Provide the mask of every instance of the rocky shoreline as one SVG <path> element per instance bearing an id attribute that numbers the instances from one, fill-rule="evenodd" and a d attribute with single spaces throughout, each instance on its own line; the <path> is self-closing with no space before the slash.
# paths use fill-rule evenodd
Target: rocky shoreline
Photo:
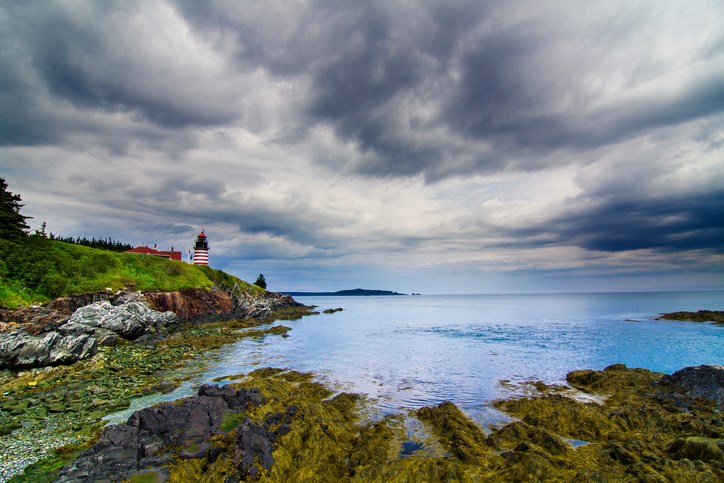
<path id="1" fill-rule="evenodd" d="M 0 319 L 4 321 L 0 327 L 0 369 L 18 369 L 69 364 L 95 355 L 99 346 L 116 345 L 122 341 L 133 341 L 142 337 L 164 336 L 178 329 L 181 323 L 205 323 L 215 321 L 269 317 L 278 310 L 302 306 L 289 296 L 267 292 L 260 294 L 242 291 L 238 285 L 227 290 L 188 289 L 174 292 L 151 292 L 147 293 L 120 291 L 112 295 L 100 293 L 58 299 L 45 306 L 12 311 L 0 309 Z"/>
<path id="2" fill-rule="evenodd" d="M 46 306 L 17 311 L 3 311 L 4 322 L 0 330 L 0 361 L 5 368 L 0 373 L 0 481 L 6 481 L 30 463 L 30 476 L 18 481 L 48 481 L 42 475 L 49 473 L 95 436 L 106 415 L 127 408 L 131 399 L 146 394 L 172 391 L 183 381 L 174 375 L 175 369 L 200 359 L 209 351 L 245 337 L 284 335 L 289 329 L 282 326 L 263 327 L 276 319 L 295 319 L 315 312 L 289 297 L 271 293 L 247 295 L 220 290 L 206 291 L 189 290 L 172 293 L 154 293 L 124 292 L 110 296 L 97 294 L 70 299 L 60 299 Z M 178 313 L 157 311 L 171 303 Z M 83 343 L 76 345 L 70 343 L 78 340 Z"/>
<path id="3" fill-rule="evenodd" d="M 676 312 L 664 314 L 657 318 L 658 321 L 662 319 L 667 320 L 685 321 L 700 322 L 711 322 L 720 325 L 724 325 L 724 311 L 700 310 L 696 312 Z"/>
<path id="4" fill-rule="evenodd" d="M 90 482 L 98 479 L 160 481 L 310 481 L 391 481 L 401 477 L 408 481 L 512 481 L 529 480 L 602 481 L 634 479 L 648 481 L 721 481 L 724 476 L 724 433 L 720 411 L 724 404 L 724 366 L 688 367 L 669 376 L 616 364 L 601 371 L 581 370 L 569 373 L 566 380 L 574 388 L 588 394 L 606 395 L 602 404 L 580 402 L 569 395 L 572 389 L 535 384 L 539 391 L 530 397 L 498 401 L 494 404 L 514 417 L 515 421 L 486 428 L 479 427 L 450 402 L 376 420 L 364 417 L 365 398 L 355 394 L 335 393 L 313 380 L 313 375 L 282 369 L 261 369 L 244 376 L 241 383 L 226 386 L 202 385 L 196 396 L 138 411 L 123 425 L 104 427 L 97 442 L 63 468 L 57 482 Z M 427 428 L 424 438 L 412 441 L 404 429 L 404 419 L 415 419 Z"/>
<path id="5" fill-rule="evenodd" d="M 174 370 L 242 337 L 286 335 L 289 327 L 263 325 L 278 319 L 290 319 L 317 313 L 283 296 L 269 295 L 266 300 L 220 293 L 119 294 L 108 299 L 92 300 L 60 319 L 42 324 L 37 307 L 27 320 L 3 326 L 5 335 L 20 331 L 41 339 L 51 332 L 66 336 L 84 335 L 96 339 L 96 352 L 71 364 L 0 371 L 0 481 L 247 481 L 254 480 L 389 481 L 399 479 L 415 481 L 536 480 L 597 481 L 633 479 L 651 481 L 724 481 L 724 366 L 687 367 L 671 375 L 613 365 L 601 371 L 581 370 L 568 373 L 566 387 L 531 382 L 528 396 L 497 401 L 493 405 L 514 420 L 481 428 L 451 402 L 384 417 L 370 417 L 369 403 L 363 396 L 336 392 L 315 381 L 314 375 L 276 368 L 259 369 L 251 373 L 223 378 L 239 383 L 201 386 L 196 395 L 137 411 L 123 424 L 104 426 L 103 417 L 128 407 L 131 399 L 144 394 L 172 392 L 183 381 Z M 78 323 L 82 320 L 103 319 L 119 307 L 137 315 L 108 317 L 112 323 Z M 203 310 L 223 310 L 203 324 Z"/>

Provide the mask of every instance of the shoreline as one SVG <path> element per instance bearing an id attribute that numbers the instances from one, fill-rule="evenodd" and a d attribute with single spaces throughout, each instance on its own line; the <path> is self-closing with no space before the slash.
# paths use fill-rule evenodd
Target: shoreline
<path id="1" fill-rule="evenodd" d="M 178 435 L 176 440 L 155 443 L 155 457 L 160 450 L 163 464 L 148 470 L 141 467 L 154 460 L 115 461 L 114 465 L 125 469 L 119 480 L 143 474 L 154 475 L 157 480 L 228 476 L 232 474 L 240 478 L 265 475 L 272 481 L 282 481 L 305 469 L 302 461 L 314 466 L 333 456 L 340 467 L 315 469 L 339 476 L 350 472 L 362 478 L 386 478 L 404 474 L 424 479 L 453 474 L 465 481 L 465 474 L 489 478 L 515 479 L 531 473 L 543 478 L 571 478 L 584 471 L 591 477 L 619 478 L 658 474 L 668 478 L 695 477 L 702 481 L 724 478 L 724 464 L 720 459 L 724 445 L 724 432 L 718 424 L 724 399 L 711 397 L 724 390 L 724 367 L 713 368 L 721 384 L 705 397 L 696 397 L 701 385 L 685 388 L 686 379 L 674 384 L 671 376 L 617 364 L 600 371 L 578 370 L 568 373 L 566 386 L 531 382 L 529 395 L 496 400 L 492 405 L 511 419 L 482 428 L 452 402 L 370 419 L 371 401 L 361 395 L 333 391 L 315 379 L 314 374 L 279 368 L 258 369 L 248 374 L 225 376 L 223 380 L 239 380 L 220 387 L 221 394 L 228 388 L 257 391 L 266 398 L 263 404 L 233 408 L 223 407 L 217 419 L 226 423 L 208 430 L 202 442 L 194 435 L 185 440 L 184 427 L 167 426 L 160 432 Z M 76 440 L 65 438 L 63 447 L 28 467 L 24 476 L 14 481 L 34 481 L 61 466 L 71 465 L 62 481 L 84 481 L 77 471 L 100 464 L 91 458 L 120 451 L 129 443 L 110 436 L 129 424 L 115 424 L 76 433 Z M 245 465 L 240 463 L 238 447 L 249 421 L 258 424 L 268 439 L 266 461 L 287 461 L 278 469 L 273 462 L 265 465 L 257 454 Z M 339 430 L 351 452 L 372 451 L 353 468 L 341 462 L 350 458 L 331 451 L 328 432 Z M 300 431 L 310 439 L 303 448 L 292 445 L 285 433 L 271 437 L 278 423 L 263 425 L 280 417 L 286 421 L 285 431 Z M 129 422 L 145 411 L 157 414 L 199 400 L 199 394 L 134 412 Z M 309 425 L 307 411 L 313 411 L 317 425 L 340 428 L 321 432 Z M 290 411 L 302 411 L 306 417 L 282 416 Z M 576 467 L 582 457 L 597 463 Z M 65 422 L 77 430 L 81 422 Z M 576 390 L 588 398 L 571 397 Z M 94 443 L 98 429 L 102 444 Z M 370 448 L 382 444 L 384 451 Z M 257 335 L 270 334 L 271 327 Z M 228 458 L 224 465 L 214 463 Z M 146 454 L 142 449 L 131 454 Z M 312 457 L 304 452 L 320 453 Z"/>
<path id="2" fill-rule="evenodd" d="M 365 396 L 332 391 L 312 375 L 284 369 L 260 369 L 242 377 L 232 388 L 259 389 L 271 402 L 263 408 L 229 416 L 222 432 L 210 434 L 210 440 L 192 444 L 210 444 L 203 453 L 167 454 L 169 460 L 159 467 L 159 478 L 173 474 L 197 477 L 216 470 L 215 461 L 224 453 L 230 474 L 251 476 L 250 468 L 233 461 L 246 417 L 267 432 L 277 429 L 265 421 L 296 406 L 325 406 L 328 399 L 346 402 L 317 416 L 319 424 L 334 427 L 340 418 L 349 421 L 339 428 L 350 451 L 371 451 L 370 445 L 387 448 L 364 457 L 376 462 L 376 470 L 350 454 L 338 458 L 340 466 L 323 470 L 373 478 L 410 474 L 420 478 L 441 477 L 440 468 L 460 478 L 470 474 L 485 478 L 516 478 L 535 468 L 548 478 L 573 478 L 569 470 L 584 456 L 598 462 L 593 466 L 579 468 L 579 473 L 619 478 L 647 474 L 660 474 L 668 478 L 693 475 L 705 482 L 709 475 L 724 479 L 724 469 L 708 460 L 724 447 L 724 432 L 712 422 L 722 409 L 670 389 L 661 390 L 661 373 L 615 365 L 600 371 L 580 370 L 569 373 L 568 386 L 549 385 L 538 381 L 525 381 L 525 395 L 498 400 L 490 406 L 512 418 L 490 427 L 477 423 L 451 402 L 370 419 L 370 403 Z M 266 323 L 313 314 L 312 307 L 300 307 L 265 318 L 185 324 L 182 330 L 144 343 L 129 342 L 101 349 L 95 357 L 69 365 L 0 373 L 0 434 L 3 465 L 0 469 L 0 482 L 18 473 L 19 467 L 36 459 L 16 481 L 37 481 L 77 459 L 104 430 L 105 417 L 128 407 L 130 399 L 146 394 L 171 392 L 186 379 L 174 376 L 173 368 L 201 360 L 205 353 L 246 337 L 285 336 L 289 328 L 281 325 L 258 327 Z M 312 471 L 298 464 L 300 448 L 286 448 L 286 434 L 268 442 L 271 458 L 281 451 L 297 463 L 268 468 L 257 464 L 256 474 L 280 481 L 290 477 L 290 471 Z M 653 416 L 658 412 L 671 412 L 679 425 L 684 410 L 690 412 L 688 432 L 671 431 L 672 421 Z M 324 437 L 291 416 L 287 422 L 291 430 L 305 431 L 321 439 L 315 444 L 322 453 L 328 449 Z M 667 439 L 647 435 L 641 447 L 642 431 L 650 426 Z M 347 431 L 367 435 L 366 443 L 350 437 Z M 572 387 L 589 399 L 571 398 Z M 692 470 L 681 461 L 703 461 Z M 342 461 L 351 460 L 366 468 L 352 468 Z M 39 439 L 37 429 L 44 425 L 49 432 Z M 305 389 L 297 399 L 288 397 L 300 388 Z M 626 473 L 633 464 L 641 474 Z M 216 440 L 225 442 L 209 454 Z M 633 415 L 647 407 L 645 417 Z M 628 414 L 622 423 L 616 414 Z M 613 474 L 603 471 L 613 464 Z M 12 448 L 14 440 L 24 443 Z M 19 459 L 30 453 L 31 460 Z"/>
<path id="3" fill-rule="evenodd" d="M 700 310 L 696 312 L 692 312 L 682 311 L 663 314 L 656 318 L 659 320 L 664 320 L 681 321 L 696 322 L 711 323 L 717 325 L 724 325 L 724 311 Z"/>
<path id="4" fill-rule="evenodd" d="M 38 473 L 27 481 L 33 481 L 56 466 L 58 457 L 62 460 L 95 437 L 98 429 L 105 425 L 104 417 L 129 407 L 130 400 L 143 395 L 172 392 L 188 377 L 174 377 L 174 371 L 188 364 L 201 361 L 207 352 L 247 337 L 284 336 L 289 328 L 282 325 L 263 327 L 276 321 L 291 320 L 315 313 L 311 307 L 297 306 L 278 310 L 263 317 L 200 323 L 196 321 L 184 323 L 180 329 L 164 336 L 143 341 L 121 341 L 117 345 L 101 346 L 94 356 L 71 364 L 0 371 L 0 482 L 19 474 L 18 460 L 39 465 Z M 40 424 L 54 427 L 54 432 L 45 439 L 35 437 L 34 429 Z M 26 442 L 22 447 L 13 443 L 16 439 Z M 42 463 L 49 458 L 50 467 Z"/>
<path id="5" fill-rule="evenodd" d="M 314 475 L 327 481 L 349 480 L 388 480 L 403 477 L 419 481 L 465 481 L 478 478 L 508 481 L 524 478 L 593 481 L 603 478 L 662 478 L 674 480 L 720 481 L 724 474 L 723 452 L 724 436 L 718 420 L 724 400 L 693 396 L 703 387 L 701 381 L 715 374 L 724 385 L 724 367 L 685 368 L 670 376 L 616 364 L 601 371 L 579 370 L 567 374 L 568 385 L 586 394 L 607 395 L 600 404 L 582 402 L 563 395 L 570 387 L 536 384 L 536 395 L 495 401 L 494 406 L 512 417 L 512 421 L 480 428 L 451 401 L 373 420 L 364 410 L 371 404 L 363 395 L 335 392 L 314 380 L 314 374 L 279 368 L 263 368 L 236 377 L 240 382 L 220 386 L 203 384 L 196 395 L 135 412 L 125 424 L 104 427 L 97 442 L 64 469 L 59 482 L 105 477 L 120 479 L 142 477 L 157 481 L 225 481 L 257 480 L 282 481 Z"/>

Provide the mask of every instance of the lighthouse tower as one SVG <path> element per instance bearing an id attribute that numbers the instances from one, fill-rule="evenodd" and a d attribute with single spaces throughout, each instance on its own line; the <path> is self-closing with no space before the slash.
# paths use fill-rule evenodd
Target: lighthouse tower
<path id="1" fill-rule="evenodd" d="M 193 264 L 208 265 L 208 245 L 207 238 L 203 230 L 198 236 L 195 243 L 193 260 Z"/>

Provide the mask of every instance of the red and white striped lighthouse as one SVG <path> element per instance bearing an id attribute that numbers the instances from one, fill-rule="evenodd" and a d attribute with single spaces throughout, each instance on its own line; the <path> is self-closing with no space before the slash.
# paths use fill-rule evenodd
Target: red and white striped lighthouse
<path id="1" fill-rule="evenodd" d="M 195 243 L 193 260 L 193 264 L 208 265 L 208 245 L 207 238 L 203 230 L 198 236 Z"/>

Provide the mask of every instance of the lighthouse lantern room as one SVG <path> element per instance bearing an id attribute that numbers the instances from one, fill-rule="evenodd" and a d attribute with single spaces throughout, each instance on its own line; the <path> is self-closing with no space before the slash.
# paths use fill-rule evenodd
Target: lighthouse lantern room
<path id="1" fill-rule="evenodd" d="M 195 243 L 193 260 L 193 264 L 204 265 L 208 265 L 208 245 L 207 238 L 203 230 L 198 236 Z"/>

